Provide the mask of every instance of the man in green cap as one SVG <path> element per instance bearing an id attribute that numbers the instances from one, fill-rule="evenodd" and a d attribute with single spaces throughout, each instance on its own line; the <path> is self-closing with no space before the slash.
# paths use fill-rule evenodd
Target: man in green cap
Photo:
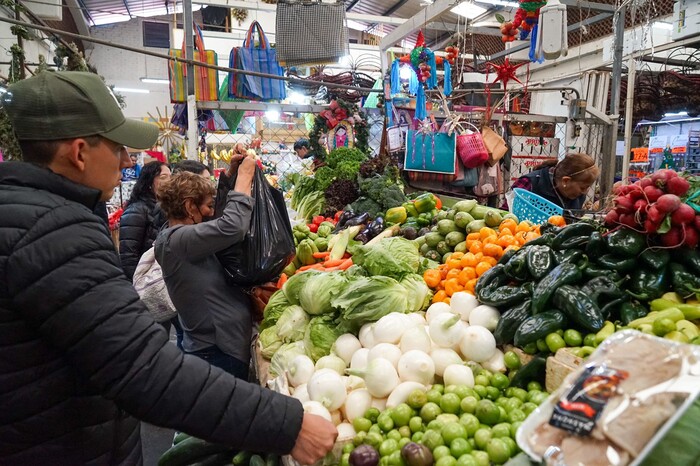
<path id="1" fill-rule="evenodd" d="M 143 150 L 154 145 L 159 130 L 153 125 L 125 119 L 113 95 L 96 74 L 76 72 L 45 72 L 10 86 L 2 100 L 20 142 L 24 162 L 0 162 L 0 465 L 141 465 L 140 419 L 161 426 L 173 428 L 231 448 L 284 454 L 289 453 L 303 464 L 311 464 L 325 455 L 332 447 L 338 433 L 332 423 L 304 412 L 299 401 L 242 381 L 198 358 L 182 354 L 169 340 L 167 333 L 151 317 L 123 272 L 106 226 L 91 212 L 98 201 L 109 199 L 120 180 L 121 169 L 131 164 L 125 146 Z M 240 165 L 238 177 L 252 180 L 255 162 L 246 158 Z"/>

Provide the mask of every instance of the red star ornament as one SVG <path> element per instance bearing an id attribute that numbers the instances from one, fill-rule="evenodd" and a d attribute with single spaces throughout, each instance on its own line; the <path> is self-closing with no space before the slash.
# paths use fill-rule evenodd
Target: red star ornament
<path id="1" fill-rule="evenodd" d="M 502 82 L 504 91 L 508 90 L 507 89 L 507 85 L 510 80 L 513 80 L 521 84 L 523 83 L 515 76 L 515 73 L 519 67 L 528 64 L 525 62 L 515 65 L 511 65 L 508 58 L 506 58 L 503 65 L 496 65 L 490 62 L 488 64 L 489 69 L 493 69 L 496 74 L 496 79 L 490 84 L 494 84 L 500 81 Z"/>

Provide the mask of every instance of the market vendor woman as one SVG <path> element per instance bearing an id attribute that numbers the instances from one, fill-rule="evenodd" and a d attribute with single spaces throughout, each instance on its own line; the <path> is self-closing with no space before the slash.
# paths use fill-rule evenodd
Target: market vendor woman
<path id="1" fill-rule="evenodd" d="M 317 158 L 313 152 L 311 152 L 310 143 L 308 139 L 303 138 L 296 141 L 293 148 L 298 157 L 303 160 L 306 159 L 313 159 L 313 168 L 314 172 L 319 167 L 324 165 L 324 163 L 321 159 Z"/>
<path id="2" fill-rule="evenodd" d="M 601 172 L 592 157 L 586 154 L 578 153 L 568 155 L 560 161 L 552 160 L 539 165 L 534 171 L 517 179 L 511 187 L 524 189 L 540 196 L 564 209 L 577 210 L 582 208 L 586 198 L 586 194 Z"/>

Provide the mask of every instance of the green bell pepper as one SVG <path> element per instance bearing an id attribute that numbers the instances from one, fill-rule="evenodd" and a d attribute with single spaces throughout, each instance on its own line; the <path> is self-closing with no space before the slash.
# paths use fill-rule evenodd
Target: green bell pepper
<path id="1" fill-rule="evenodd" d="M 414 204 L 411 202 L 407 202 L 402 205 L 406 210 L 408 218 L 413 217 L 418 217 L 419 213 L 416 208 Z"/>
<path id="2" fill-rule="evenodd" d="M 533 315 L 537 314 L 543 311 L 556 290 L 561 286 L 569 284 L 576 284 L 582 279 L 582 272 L 575 264 L 565 263 L 557 266 L 548 273 L 537 285 L 534 290 L 532 300 L 532 311 Z"/>
<path id="3" fill-rule="evenodd" d="M 407 210 L 402 206 L 398 206 L 400 207 L 396 207 L 388 209 L 384 218 L 385 221 L 390 223 L 397 224 L 401 224 L 405 222 L 407 218 Z"/>
<path id="4" fill-rule="evenodd" d="M 623 227 L 607 235 L 607 241 L 608 251 L 618 256 L 625 257 L 634 257 L 640 254 L 647 245 L 646 236 L 633 230 Z"/>
<path id="5" fill-rule="evenodd" d="M 667 250 L 663 249 L 652 249 L 650 248 L 643 251 L 639 256 L 639 258 L 646 267 L 655 270 L 659 270 L 667 266 L 670 261 L 670 254 Z"/>
<path id="6" fill-rule="evenodd" d="M 629 288 L 626 292 L 631 296 L 642 301 L 650 301 L 661 297 L 667 290 L 669 282 L 669 275 L 666 268 L 659 271 L 655 270 L 648 270 L 640 266 L 632 275 L 629 281 Z"/>
<path id="7" fill-rule="evenodd" d="M 414 204 L 416 210 L 420 213 L 429 212 L 435 208 L 436 204 L 436 199 L 434 195 L 430 193 L 425 193 L 415 199 Z"/>
<path id="8" fill-rule="evenodd" d="M 555 265 L 555 260 L 554 255 L 550 247 L 545 245 L 538 245 L 527 248 L 527 266 L 531 276 L 539 280 L 549 272 Z"/>
<path id="9" fill-rule="evenodd" d="M 427 214 L 419 214 L 419 216 L 415 218 L 416 223 L 422 228 L 422 227 L 426 227 L 430 225 L 432 221 L 428 218 Z"/>

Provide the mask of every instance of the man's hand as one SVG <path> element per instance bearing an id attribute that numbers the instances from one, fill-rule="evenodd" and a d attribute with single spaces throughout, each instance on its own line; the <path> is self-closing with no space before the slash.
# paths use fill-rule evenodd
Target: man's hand
<path id="1" fill-rule="evenodd" d="M 322 458 L 331 451 L 333 447 L 338 434 L 337 430 L 333 424 L 320 416 L 305 413 L 303 417 L 302 426 L 294 447 L 290 455 L 302 465 L 310 465 Z"/>

